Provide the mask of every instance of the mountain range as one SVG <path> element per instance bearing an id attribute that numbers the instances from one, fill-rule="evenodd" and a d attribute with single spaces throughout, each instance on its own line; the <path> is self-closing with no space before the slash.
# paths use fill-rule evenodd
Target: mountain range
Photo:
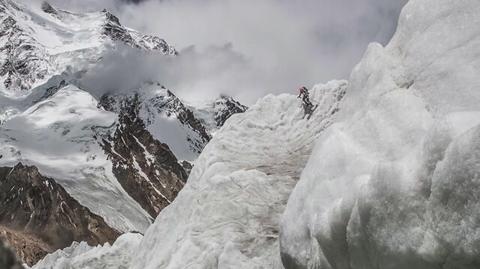
<path id="1" fill-rule="evenodd" d="M 131 231 L 144 232 L 161 210 L 170 204 L 185 184 L 193 163 L 214 134 L 232 114 L 245 112 L 247 108 L 230 97 L 224 96 L 198 107 L 187 104 L 159 82 L 145 81 L 133 88 L 110 89 L 104 92 L 88 88 L 82 77 L 102 62 L 104 53 L 122 48 L 165 57 L 175 57 L 179 53 L 164 40 L 158 37 L 140 33 L 122 25 L 117 17 L 106 10 L 88 13 L 74 13 L 57 9 L 46 2 L 39 6 L 27 5 L 10 0 L 0 0 L 0 7 L 0 138 L 0 165 L 3 172 L 0 181 L 0 196 L 3 202 L 0 211 L 0 229 L 25 263 L 32 265 L 50 251 L 69 246 L 73 241 L 84 241 L 94 244 L 112 242 L 122 233 Z"/>

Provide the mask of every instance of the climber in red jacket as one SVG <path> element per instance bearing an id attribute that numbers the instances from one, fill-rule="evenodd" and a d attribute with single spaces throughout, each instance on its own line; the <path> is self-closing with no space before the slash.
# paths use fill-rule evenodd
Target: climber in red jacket
<path id="1" fill-rule="evenodd" d="M 299 87 L 299 94 L 297 98 L 301 98 L 305 105 L 309 106 L 313 106 L 309 98 L 309 93 L 308 89 L 304 86 L 303 85 L 300 89 Z"/>

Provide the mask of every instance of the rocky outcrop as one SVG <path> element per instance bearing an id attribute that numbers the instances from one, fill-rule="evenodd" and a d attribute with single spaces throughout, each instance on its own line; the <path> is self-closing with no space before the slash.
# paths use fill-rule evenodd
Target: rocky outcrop
<path id="1" fill-rule="evenodd" d="M 223 95 L 213 103 L 214 118 L 217 128 L 223 126 L 227 119 L 231 117 L 234 114 L 241 113 L 245 112 L 248 108 L 229 96 Z"/>
<path id="2" fill-rule="evenodd" d="M 208 131 L 211 134 L 215 133 L 219 129 L 220 129 L 231 116 L 235 114 L 245 112 L 248 108 L 232 98 L 232 97 L 225 95 L 221 95 L 218 99 L 201 107 L 196 108 L 194 107 L 190 108 L 194 111 L 195 116 L 198 118 Z"/>
<path id="3" fill-rule="evenodd" d="M 16 231 L 8 228 L 4 226 L 0 226 L 0 241 L 2 240 L 9 243 L 8 244 L 16 253 L 18 259 L 29 265 L 33 265 L 49 253 L 50 253 L 56 250 L 54 249 L 41 239 L 34 235 L 21 231 Z"/>
<path id="4" fill-rule="evenodd" d="M 194 113 L 194 108 L 187 107 L 181 100 L 170 91 L 158 84 L 151 83 L 138 90 L 128 94 L 105 95 L 101 98 L 100 102 L 103 108 L 118 114 L 125 113 L 126 104 L 132 105 L 136 102 L 137 112 L 131 117 L 137 117 L 152 134 L 158 140 L 169 145 L 171 149 L 178 158 L 186 159 L 179 155 L 173 144 L 184 144 L 183 147 L 197 157 L 211 138 L 209 131 L 200 119 Z M 178 132 L 182 134 L 184 141 L 179 138 L 175 141 L 165 140 L 160 139 L 159 137 L 164 138 L 163 131 L 171 132 L 175 128 L 179 128 Z M 165 122 L 161 122 L 166 118 L 170 122 L 176 122 L 175 126 L 169 125 L 169 130 L 159 130 Z"/>
<path id="5" fill-rule="evenodd" d="M 102 146 L 109 157 L 113 164 L 113 172 L 117 179 L 130 196 L 134 198 L 153 218 L 157 216 L 159 212 L 173 201 L 185 183 L 187 178 L 187 174 L 167 145 L 160 142 L 152 137 L 152 135 L 146 130 L 145 125 L 139 115 L 140 103 L 138 95 L 134 95 L 131 99 L 127 99 L 120 102 L 119 107 L 119 123 L 116 130 L 112 136 L 103 139 Z M 110 105 L 114 105 L 108 97 L 103 97 L 102 102 L 107 109 L 115 109 Z"/>
<path id="6" fill-rule="evenodd" d="M 32 264 L 40 259 L 47 253 L 57 249 L 67 247 L 74 241 L 85 241 L 92 245 L 96 245 L 106 242 L 112 242 L 119 236 L 119 232 L 108 226 L 101 217 L 94 214 L 88 209 L 81 205 L 66 192 L 64 188 L 56 183 L 53 179 L 42 176 L 35 166 L 25 166 L 20 163 L 13 167 L 0 167 L 0 220 L 1 230 L 4 238 L 8 240 L 12 246 L 16 248 L 17 254 L 25 260 L 28 264 Z"/>
<path id="7" fill-rule="evenodd" d="M 172 91 L 167 90 L 167 94 L 164 96 L 156 96 L 153 100 L 152 98 L 153 108 L 157 111 L 153 111 L 153 113 L 160 113 L 164 112 L 168 116 L 174 115 L 180 122 L 182 124 L 197 133 L 199 138 L 198 141 L 189 140 L 193 145 L 199 154 L 201 152 L 206 144 L 210 141 L 211 137 L 204 125 L 195 116 L 192 110 L 186 107 L 180 99 L 171 92 Z"/>

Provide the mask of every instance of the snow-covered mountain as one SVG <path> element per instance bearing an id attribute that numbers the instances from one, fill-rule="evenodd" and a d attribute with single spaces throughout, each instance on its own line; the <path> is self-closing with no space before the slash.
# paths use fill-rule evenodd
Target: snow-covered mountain
<path id="1" fill-rule="evenodd" d="M 480 268 L 479 204 L 480 146 L 480 45 L 480 2 L 473 0 L 411 0 L 402 12 L 396 34 L 386 48 L 378 44 L 370 45 L 362 60 L 352 72 L 348 86 L 343 82 L 333 82 L 314 88 L 312 100 L 321 105 L 309 121 L 305 120 L 294 96 L 286 95 L 265 97 L 245 113 L 234 116 L 221 128 L 199 157 L 186 184 L 174 202 L 162 211 L 143 237 L 126 233 L 113 246 L 91 247 L 76 245 L 48 256 L 34 268 L 119 268 L 120 264 L 126 268 L 278 268 L 293 269 L 308 268 L 327 269 L 338 268 L 363 269 L 367 268 L 430 269 L 442 268 L 469 269 Z"/>
<path id="2" fill-rule="evenodd" d="M 121 25 L 118 19 L 108 11 L 79 14 L 57 10 L 45 2 L 40 6 L 31 3 L 28 7 L 17 3 L 12 0 L 1 0 L 0 5 L 0 18 L 2 22 L 0 32 L 0 59 L 2 64 L 0 68 L 0 91 L 6 96 L 26 96 L 31 89 L 46 82 L 51 76 L 60 74 L 70 67 L 77 71 L 84 69 L 88 65 L 96 62 L 101 54 L 117 41 L 133 47 L 145 50 L 157 50 L 165 54 L 173 55 L 177 52 L 163 40 L 154 36 L 144 35 Z"/>
<path id="3" fill-rule="evenodd" d="M 101 243 L 115 239 L 119 232 L 135 231 L 144 232 L 161 210 L 172 202 L 185 183 L 192 164 L 212 137 L 213 130 L 206 122 L 214 121 L 217 114 L 199 118 L 195 112 L 196 108 L 187 105 L 159 83 L 146 81 L 133 89 L 106 89 L 101 93 L 96 89 L 90 89 L 82 81 L 82 76 L 102 62 L 104 54 L 121 48 L 174 58 L 178 53 L 161 38 L 140 33 L 122 25 L 116 17 L 107 11 L 87 13 L 73 13 L 57 9 L 46 3 L 40 5 L 20 3 L 10 0 L 0 0 L 0 121 L 0 166 L 17 167 L 19 162 L 38 170 L 39 177 L 47 178 L 64 190 L 79 206 L 90 213 L 77 215 L 81 224 L 88 224 L 89 215 L 98 217 L 107 224 L 100 231 L 111 230 L 115 232 L 94 242 L 86 234 L 76 231 L 61 244 L 45 244 L 49 247 L 33 249 L 23 256 L 34 256 L 33 261 L 39 260 L 45 253 L 68 245 L 73 241 L 87 241 L 91 244 Z M 28 232 L 33 241 L 45 242 L 41 233 L 44 223 L 31 221 L 27 230 L 22 223 L 9 222 L 10 215 L 0 215 L 0 223 L 8 224 L 0 230 L 10 229 L 10 234 L 17 232 Z M 224 119 L 235 113 L 243 112 L 247 109 L 239 104 L 241 108 L 228 106 L 218 110 Z M 35 209 L 36 214 L 47 215 L 56 210 L 55 203 L 48 203 L 40 209 Z M 17 188 L 17 197 L 29 197 L 29 188 Z M 65 223 L 59 222 L 48 229 L 72 229 Z M 52 196 L 47 189 L 40 189 L 35 191 L 38 197 Z M 0 196 L 9 194 L 9 190 L 5 190 Z"/>

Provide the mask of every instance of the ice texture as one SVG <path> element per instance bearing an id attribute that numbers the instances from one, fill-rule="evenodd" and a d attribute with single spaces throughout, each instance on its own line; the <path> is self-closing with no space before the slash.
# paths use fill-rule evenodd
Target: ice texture
<path id="1" fill-rule="evenodd" d="M 480 202 L 480 77 L 480 34 L 480 2 L 471 0 L 415 0 L 409 2 L 402 12 L 397 32 L 390 43 L 384 48 L 378 44 L 370 45 L 363 59 L 353 71 L 345 100 L 341 107 L 338 122 L 331 126 L 318 141 L 298 184 L 290 197 L 282 220 L 280 236 L 282 259 L 286 268 L 348 268 L 352 269 L 383 268 L 453 268 L 480 268 L 480 220 L 477 208 Z"/>
<path id="2" fill-rule="evenodd" d="M 278 96 L 270 95 L 262 99 L 245 113 L 233 115 L 216 134 L 197 160 L 187 183 L 173 203 L 161 212 L 155 222 L 146 232 L 132 263 L 132 269 L 171 268 L 282 268 L 278 248 L 278 223 L 291 190 L 296 183 L 313 146 L 315 140 L 332 121 L 346 87 L 346 81 L 335 81 L 325 85 L 317 85 L 312 91 L 312 101 L 320 105 L 310 120 L 303 119 L 304 114 L 299 101 L 294 95 L 285 94 Z"/>
<path id="3" fill-rule="evenodd" d="M 100 268 L 107 269 L 128 269 L 130 265 L 131 259 L 130 253 L 139 245 L 142 235 L 133 233 L 128 233 L 121 236 L 111 245 L 107 242 L 102 246 L 91 247 L 84 242 L 79 243 L 75 242 L 69 247 L 55 252 L 46 256 L 45 258 L 32 267 L 32 269 L 96 269 Z"/>

